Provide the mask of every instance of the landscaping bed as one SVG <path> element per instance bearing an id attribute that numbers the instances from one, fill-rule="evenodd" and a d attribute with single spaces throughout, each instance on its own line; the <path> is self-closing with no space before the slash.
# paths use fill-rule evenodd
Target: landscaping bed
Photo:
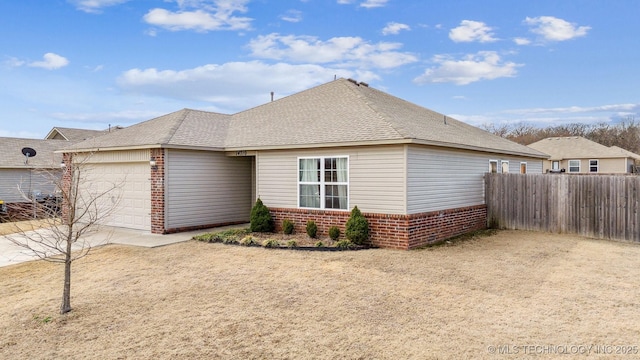
<path id="1" fill-rule="evenodd" d="M 232 229 L 219 232 L 202 234 L 193 237 L 194 240 L 212 243 L 221 243 L 225 244 L 247 246 L 271 248 L 290 249 L 314 251 L 328 251 L 359 250 L 371 248 L 367 246 L 355 244 L 345 239 L 338 239 L 336 242 L 327 236 L 313 238 L 306 234 L 302 234 L 296 233 L 290 234 L 266 232 L 252 232 L 247 228 L 245 229 Z"/>

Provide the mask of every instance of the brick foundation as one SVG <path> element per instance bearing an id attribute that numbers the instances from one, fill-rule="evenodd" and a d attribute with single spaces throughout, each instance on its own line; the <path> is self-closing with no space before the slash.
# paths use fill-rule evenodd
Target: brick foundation
<path id="1" fill-rule="evenodd" d="M 380 214 L 374 213 L 363 213 L 369 222 L 370 232 L 370 244 L 377 247 L 408 250 L 429 244 L 436 243 L 461 234 L 486 228 L 487 218 L 487 210 L 486 205 L 467 207 L 407 215 Z M 282 231 L 282 223 L 284 219 L 290 219 L 294 224 L 295 232 L 306 233 L 306 221 L 311 220 L 315 221 L 318 228 L 318 235 L 327 236 L 330 226 L 338 226 L 344 235 L 345 225 L 351 213 L 342 211 L 277 208 L 269 208 L 275 222 L 277 231 Z"/>
<path id="2" fill-rule="evenodd" d="M 165 197 L 164 193 L 165 161 L 165 150 L 161 148 L 159 149 L 151 149 L 151 157 L 155 158 L 156 165 L 151 168 L 151 215 L 151 233 L 158 234 L 164 234 L 168 232 L 164 230 L 165 216 Z"/>

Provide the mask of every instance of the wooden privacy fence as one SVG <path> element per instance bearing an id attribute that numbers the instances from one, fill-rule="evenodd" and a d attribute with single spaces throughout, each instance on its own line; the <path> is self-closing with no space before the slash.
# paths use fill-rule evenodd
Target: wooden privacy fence
<path id="1" fill-rule="evenodd" d="M 640 175 L 589 175 L 547 174 L 503 174 L 487 173 L 485 177 L 485 196 L 487 207 L 487 218 L 490 227 L 513 229 L 544 231 L 559 233 L 574 233 L 589 237 L 621 240 L 640 241 Z"/>

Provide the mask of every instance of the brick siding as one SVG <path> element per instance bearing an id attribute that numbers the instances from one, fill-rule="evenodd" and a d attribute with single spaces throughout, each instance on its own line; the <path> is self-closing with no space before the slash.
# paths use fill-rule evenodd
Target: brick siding
<path id="1" fill-rule="evenodd" d="M 486 228 L 487 211 L 486 204 L 468 207 L 407 215 L 380 214 L 374 213 L 363 213 L 369 222 L 370 232 L 370 245 L 383 248 L 400 249 L 407 250 L 438 242 L 469 232 Z M 269 208 L 276 225 L 276 231 L 282 231 L 282 223 L 284 219 L 290 219 L 294 224 L 295 232 L 306 233 L 306 222 L 313 219 L 318 227 L 318 235 L 327 236 L 330 226 L 338 226 L 344 235 L 345 225 L 351 213 L 344 211 L 316 210 L 305 209 Z"/>
<path id="2" fill-rule="evenodd" d="M 164 229 L 165 223 L 165 194 L 164 190 L 165 170 L 165 150 L 161 148 L 159 149 L 151 149 L 151 153 L 150 156 L 155 158 L 156 165 L 151 168 L 151 229 L 151 233 L 158 234 L 164 234 L 168 232 Z"/>

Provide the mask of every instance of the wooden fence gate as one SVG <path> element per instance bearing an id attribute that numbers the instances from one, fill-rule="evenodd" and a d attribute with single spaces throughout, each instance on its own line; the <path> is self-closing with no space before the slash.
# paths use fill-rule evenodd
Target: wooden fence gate
<path id="1" fill-rule="evenodd" d="M 499 228 L 544 231 L 559 233 L 574 233 L 589 237 L 620 240 L 640 241 L 640 175 L 579 175 L 557 174 L 505 174 L 487 173 L 485 177 L 485 195 L 489 226 Z"/>

